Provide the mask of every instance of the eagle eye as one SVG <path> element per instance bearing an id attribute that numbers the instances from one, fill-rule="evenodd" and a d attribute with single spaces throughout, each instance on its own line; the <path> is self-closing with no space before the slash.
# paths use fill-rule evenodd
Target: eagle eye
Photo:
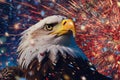
<path id="1" fill-rule="evenodd" d="M 59 24 L 57 23 L 53 23 L 51 24 L 46 24 L 44 25 L 44 29 L 48 31 L 52 31 L 55 25 Z"/>
<path id="2" fill-rule="evenodd" d="M 47 25 L 45 25 L 44 29 L 49 31 L 53 30 L 53 26 Z"/>

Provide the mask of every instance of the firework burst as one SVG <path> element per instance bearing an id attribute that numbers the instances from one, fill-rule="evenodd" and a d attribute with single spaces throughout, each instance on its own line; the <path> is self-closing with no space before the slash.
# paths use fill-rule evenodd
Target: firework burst
<path id="1" fill-rule="evenodd" d="M 115 80 L 119 80 L 118 79 L 120 76 L 120 66 L 119 68 L 120 62 L 120 41 L 120 8 L 119 4 L 120 2 L 116 0 L 117 1 L 109 0 L 102 0 L 104 1 L 99 0 L 95 0 L 85 1 L 86 0 L 78 1 L 73 0 L 68 3 L 70 3 L 69 7 L 70 11 L 76 16 L 71 16 L 74 17 L 76 19 L 77 31 L 77 37 L 76 39 L 79 45 L 84 51 L 89 58 L 95 65 L 99 71 L 100 72 L 106 75 L 110 75 L 110 76 L 114 77 Z"/>

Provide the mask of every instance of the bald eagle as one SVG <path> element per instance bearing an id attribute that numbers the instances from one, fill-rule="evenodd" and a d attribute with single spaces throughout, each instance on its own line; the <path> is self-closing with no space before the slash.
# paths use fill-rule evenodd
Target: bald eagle
<path id="1" fill-rule="evenodd" d="M 18 61 L 18 65 L 20 66 L 14 67 L 9 67 L 2 70 L 2 80 L 17 80 L 16 77 L 17 76 L 25 77 L 28 80 L 111 80 L 111 79 L 99 73 L 98 72 L 94 66 L 88 59 L 81 49 L 78 46 L 75 41 L 75 29 L 74 22 L 70 19 L 67 18 L 63 16 L 58 15 L 54 15 L 45 18 L 29 28 L 22 33 L 21 41 L 17 50 L 19 54 Z"/>

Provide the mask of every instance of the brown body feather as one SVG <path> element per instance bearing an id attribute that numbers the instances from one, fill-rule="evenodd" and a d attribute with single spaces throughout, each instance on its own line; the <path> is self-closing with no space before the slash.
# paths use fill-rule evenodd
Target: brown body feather
<path id="1" fill-rule="evenodd" d="M 65 59 L 63 56 L 59 55 L 59 58 L 57 63 L 56 64 L 52 64 L 52 61 L 46 56 L 40 64 L 37 59 L 34 59 L 30 64 L 27 69 L 21 69 L 18 67 L 10 68 L 6 69 L 9 70 L 7 71 L 14 70 L 10 73 L 14 76 L 10 77 L 10 75 L 6 74 L 3 73 L 3 79 L 0 80 L 16 80 L 15 77 L 15 76 L 19 76 L 21 75 L 27 79 L 28 80 L 83 80 L 82 78 L 84 78 L 84 80 L 111 80 L 113 80 L 109 78 L 97 72 L 97 71 L 93 65 L 88 61 L 86 61 L 79 57 L 80 58 L 74 58 L 71 56 L 67 54 L 67 56 Z M 6 75 L 9 78 L 5 79 Z"/>

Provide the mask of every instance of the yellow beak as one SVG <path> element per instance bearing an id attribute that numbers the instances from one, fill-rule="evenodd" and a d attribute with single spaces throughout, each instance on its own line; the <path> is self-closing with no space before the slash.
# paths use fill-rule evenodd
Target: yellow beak
<path id="1" fill-rule="evenodd" d="M 57 34 L 59 36 L 63 35 L 67 33 L 71 30 L 73 34 L 74 38 L 75 36 L 75 27 L 73 21 L 70 19 L 66 19 L 62 21 L 55 30 L 52 34 Z"/>

